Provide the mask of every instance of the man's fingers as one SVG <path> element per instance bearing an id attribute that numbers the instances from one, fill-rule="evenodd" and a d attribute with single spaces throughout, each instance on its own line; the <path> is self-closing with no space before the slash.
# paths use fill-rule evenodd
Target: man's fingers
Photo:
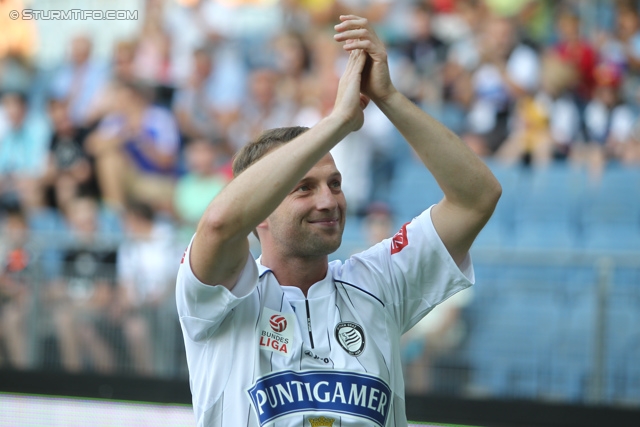
<path id="1" fill-rule="evenodd" d="M 377 53 L 374 50 L 375 44 L 369 40 L 365 39 L 366 40 L 355 40 L 349 44 L 345 44 L 343 47 L 346 51 L 363 50 L 369 53 L 373 54 Z"/>
<path id="2" fill-rule="evenodd" d="M 351 73 L 353 72 L 360 73 L 364 67 L 364 63 L 366 62 L 366 55 L 359 49 L 350 50 L 350 54 L 345 71 L 345 74 Z"/>
<path id="3" fill-rule="evenodd" d="M 368 24 L 368 20 L 365 18 L 354 15 L 342 15 L 338 18 L 342 21 L 342 23 L 335 26 L 337 27 L 345 25 L 355 25 L 364 26 Z"/>
<path id="4" fill-rule="evenodd" d="M 361 28 L 360 29 L 350 30 L 339 33 L 334 35 L 334 39 L 337 41 L 345 41 L 349 42 L 350 40 L 355 39 L 366 38 L 369 34 L 368 30 Z"/>

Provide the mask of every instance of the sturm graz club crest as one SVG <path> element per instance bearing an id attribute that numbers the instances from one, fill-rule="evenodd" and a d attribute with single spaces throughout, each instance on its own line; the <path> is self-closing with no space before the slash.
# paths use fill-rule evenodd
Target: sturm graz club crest
<path id="1" fill-rule="evenodd" d="M 341 322 L 336 325 L 335 334 L 336 339 L 343 349 L 349 354 L 353 356 L 358 356 L 363 352 L 365 345 L 365 338 L 363 330 L 361 326 L 352 322 Z"/>

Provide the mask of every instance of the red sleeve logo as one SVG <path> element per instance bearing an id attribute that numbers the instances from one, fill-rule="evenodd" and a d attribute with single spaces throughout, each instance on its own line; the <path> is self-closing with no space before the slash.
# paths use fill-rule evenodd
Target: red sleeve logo
<path id="1" fill-rule="evenodd" d="M 182 256 L 180 264 L 183 264 L 185 259 L 186 253 L 188 248 L 186 249 L 185 250 Z"/>
<path id="2" fill-rule="evenodd" d="M 392 255 L 401 251 L 404 247 L 408 245 L 408 238 L 406 228 L 409 223 L 410 222 L 406 222 L 402 227 L 392 238 L 391 245 L 391 253 Z"/>

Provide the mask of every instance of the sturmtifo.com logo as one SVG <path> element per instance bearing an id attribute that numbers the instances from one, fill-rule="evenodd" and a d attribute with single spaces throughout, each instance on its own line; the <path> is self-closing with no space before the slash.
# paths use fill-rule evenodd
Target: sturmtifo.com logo
<path id="1" fill-rule="evenodd" d="M 9 16 L 11 20 L 62 20 L 67 21 L 71 20 L 75 21 L 80 20 L 138 20 L 138 10 L 108 10 L 86 9 L 78 9 L 58 10 L 24 9 L 20 11 L 16 10 L 10 11 Z"/>
<path id="2" fill-rule="evenodd" d="M 335 335 L 336 339 L 343 349 L 349 354 L 353 356 L 357 356 L 361 354 L 365 347 L 365 339 L 364 332 L 361 326 L 352 322 L 341 322 L 335 326 Z"/>

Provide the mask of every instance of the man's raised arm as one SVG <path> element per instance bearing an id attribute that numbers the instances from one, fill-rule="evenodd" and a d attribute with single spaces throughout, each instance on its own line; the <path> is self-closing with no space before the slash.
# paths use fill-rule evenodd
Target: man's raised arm
<path id="1" fill-rule="evenodd" d="M 342 22 L 335 27 L 337 32 L 334 39 L 347 42 L 344 46 L 345 50 L 363 49 L 370 58 L 363 72 L 363 83 L 362 92 L 369 97 L 391 121 L 414 149 L 422 161 L 432 174 L 444 192 L 444 198 L 432 210 L 432 220 L 435 228 L 454 260 L 459 264 L 463 261 L 475 238 L 492 214 L 501 194 L 501 186 L 486 165 L 452 132 L 419 108 L 394 88 L 390 79 L 385 48 L 366 19 L 351 15 L 340 16 Z"/>
<path id="2" fill-rule="evenodd" d="M 290 142 L 275 149 L 233 179 L 209 205 L 199 223 L 191 248 L 189 262 L 196 277 L 204 283 L 212 285 L 220 284 L 230 289 L 234 286 L 247 260 L 249 249 L 248 234 L 272 213 L 305 174 L 347 134 L 360 128 L 364 120 L 363 111 L 368 100 L 360 95 L 361 74 L 367 56 L 360 50 L 353 50 L 350 55 L 346 69 L 340 81 L 335 105 L 331 114 L 316 125 Z"/>

